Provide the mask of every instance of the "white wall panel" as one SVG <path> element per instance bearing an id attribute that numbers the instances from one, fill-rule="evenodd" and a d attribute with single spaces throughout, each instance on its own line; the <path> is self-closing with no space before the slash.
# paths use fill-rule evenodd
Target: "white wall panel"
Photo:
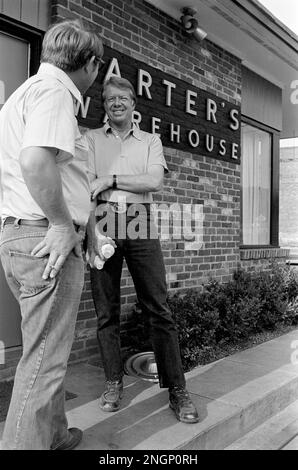
<path id="1" fill-rule="evenodd" d="M 46 30 L 49 24 L 50 10 L 50 0 L 0 0 L 0 13 L 10 17 L 18 20 L 24 23 L 42 30 Z"/>

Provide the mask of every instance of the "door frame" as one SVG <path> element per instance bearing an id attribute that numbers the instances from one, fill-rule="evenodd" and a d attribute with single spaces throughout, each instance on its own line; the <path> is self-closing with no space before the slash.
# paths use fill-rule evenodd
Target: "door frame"
<path id="1" fill-rule="evenodd" d="M 0 14 L 0 32 L 5 33 L 9 35 L 18 39 L 22 39 L 28 42 L 30 47 L 29 64 L 29 76 L 34 75 L 37 71 L 39 67 L 40 63 L 40 59 L 42 43 L 44 32 L 38 29 L 31 26 L 25 24 L 19 21 L 2 14 Z"/>

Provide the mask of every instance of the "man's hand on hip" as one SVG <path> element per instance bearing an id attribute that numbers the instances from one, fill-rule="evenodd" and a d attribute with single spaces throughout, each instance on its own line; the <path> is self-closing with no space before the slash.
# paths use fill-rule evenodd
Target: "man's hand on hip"
<path id="1" fill-rule="evenodd" d="M 81 246 L 82 236 L 76 233 L 73 225 L 51 225 L 44 239 L 32 250 L 31 254 L 38 257 L 42 257 L 49 255 L 48 263 L 47 264 L 42 277 L 45 279 L 55 277 L 63 265 L 67 257 L 72 250 L 74 250 L 75 255 L 80 256 L 81 252 Z"/>

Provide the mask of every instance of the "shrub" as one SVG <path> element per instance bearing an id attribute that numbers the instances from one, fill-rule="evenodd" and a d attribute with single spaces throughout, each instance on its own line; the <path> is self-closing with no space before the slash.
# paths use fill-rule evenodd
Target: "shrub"
<path id="1" fill-rule="evenodd" d="M 295 298 L 289 302 L 283 314 L 282 318 L 283 324 L 288 325 L 297 325 L 298 323 L 298 297 Z"/>
<path id="2" fill-rule="evenodd" d="M 181 352 L 184 368 L 188 370 L 197 365 L 213 359 L 216 349 L 225 344 L 234 344 L 259 332 L 270 330 L 283 325 L 298 325 L 298 282 L 294 273 L 289 266 L 282 267 L 272 263 L 271 269 L 267 271 L 248 273 L 240 269 L 235 272 L 232 280 L 224 285 L 211 279 L 201 292 L 193 288 L 182 294 L 177 293 L 169 297 L 168 302 L 176 322 Z M 144 351 L 151 348 L 149 337 L 148 328 L 138 308 L 135 308 L 135 315 L 138 325 L 136 333 L 132 338 L 132 346 L 134 350 Z"/>

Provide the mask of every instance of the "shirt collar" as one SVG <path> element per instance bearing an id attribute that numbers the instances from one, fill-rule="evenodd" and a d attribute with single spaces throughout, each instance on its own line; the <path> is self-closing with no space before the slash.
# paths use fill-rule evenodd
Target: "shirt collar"
<path id="1" fill-rule="evenodd" d="M 132 135 L 139 140 L 143 140 L 141 138 L 141 134 L 140 130 L 134 122 L 130 131 L 129 131 L 131 135 Z M 103 127 L 105 134 L 107 135 L 112 132 L 112 128 L 108 120 Z"/>
<path id="2" fill-rule="evenodd" d="M 64 71 L 57 67 L 49 63 L 41 63 L 41 64 L 37 73 L 37 75 L 49 75 L 56 78 L 58 80 L 68 89 L 77 101 L 82 104 L 82 96 L 80 92 L 71 79 Z"/>

